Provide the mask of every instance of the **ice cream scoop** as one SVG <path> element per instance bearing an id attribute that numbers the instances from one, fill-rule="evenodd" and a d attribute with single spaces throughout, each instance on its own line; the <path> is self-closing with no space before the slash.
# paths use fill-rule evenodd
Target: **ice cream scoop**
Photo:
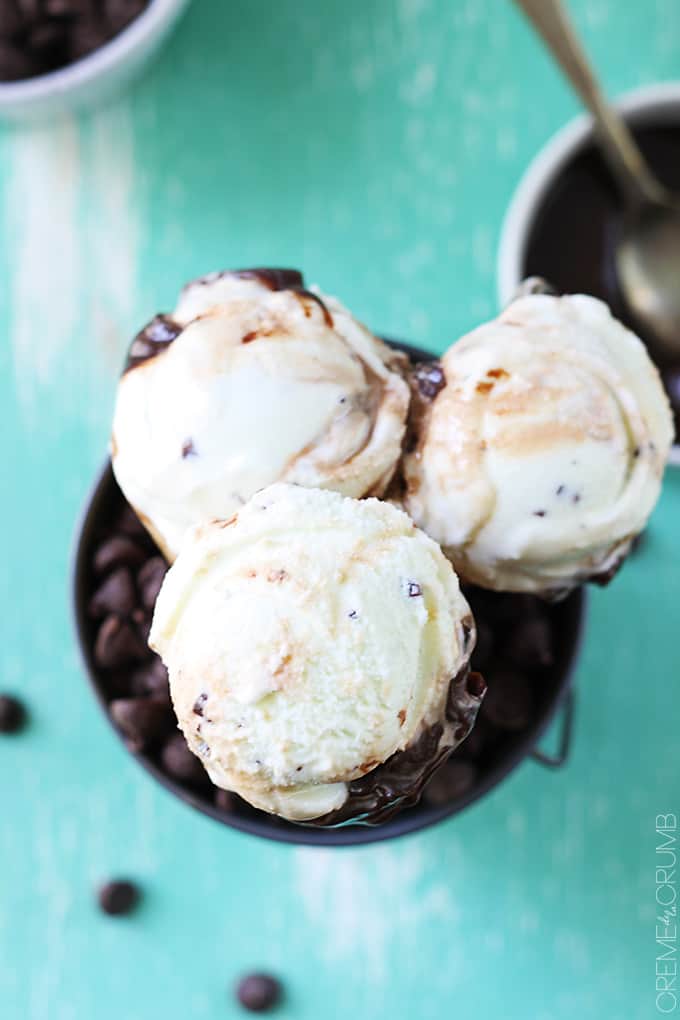
<path id="1" fill-rule="evenodd" d="M 118 389 L 112 436 L 112 464 L 121 489 L 169 560 L 174 560 L 187 527 L 209 519 L 229 516 L 258 490 L 278 480 L 331 489 L 356 497 L 383 494 L 398 462 L 408 405 L 408 387 L 401 375 L 399 357 L 351 316 L 337 300 L 305 289 L 301 275 L 292 270 L 261 269 L 214 274 L 187 285 L 172 316 L 158 316 L 134 339 Z"/>
<path id="2" fill-rule="evenodd" d="M 355 500 L 333 492 L 280 483 L 259 492 L 230 520 L 206 523 L 190 531 L 163 584 L 156 605 L 150 642 L 168 667 L 173 704 L 184 736 L 217 786 L 235 792 L 256 807 L 294 821 L 334 824 L 350 821 L 377 823 L 416 799 L 430 775 L 470 731 L 485 688 L 482 679 L 468 670 L 476 634 L 473 619 L 452 567 L 435 542 L 417 529 L 405 513 L 377 499 Z"/>
<path id="3" fill-rule="evenodd" d="M 474 330 L 449 349 L 442 361 L 443 379 L 416 426 L 415 445 L 404 461 L 405 505 L 417 524 L 442 545 L 463 578 L 488 588 L 556 596 L 587 580 L 606 582 L 621 564 L 635 536 L 643 530 L 660 493 L 664 469 L 673 434 L 670 409 L 657 372 L 640 340 L 613 317 L 604 303 L 583 295 L 559 297 L 535 294 L 517 299 L 496 319 Z"/>

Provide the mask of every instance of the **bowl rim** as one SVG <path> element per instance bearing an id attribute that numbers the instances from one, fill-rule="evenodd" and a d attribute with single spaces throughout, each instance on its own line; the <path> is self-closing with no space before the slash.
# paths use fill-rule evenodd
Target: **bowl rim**
<path id="1" fill-rule="evenodd" d="M 121 31 L 94 51 L 66 66 L 34 77 L 13 82 L 0 82 L 0 112 L 27 107 L 38 101 L 64 95 L 98 78 L 139 50 L 187 6 L 190 0 L 150 0 L 148 6 Z"/>
<path id="2" fill-rule="evenodd" d="M 446 804 L 438 807 L 422 806 L 416 817 L 404 812 L 379 826 L 353 826 L 334 828 L 315 828 L 302 825 L 280 826 L 263 813 L 250 817 L 228 816 L 214 805 L 173 780 L 145 755 L 132 749 L 111 719 L 106 698 L 98 680 L 98 672 L 89 647 L 84 592 L 89 563 L 87 556 L 100 505 L 112 487 L 117 486 L 108 457 L 88 494 L 75 524 L 70 557 L 70 582 L 72 621 L 81 663 L 91 689 L 109 725 L 129 754 L 169 792 L 198 811 L 229 827 L 251 835 L 287 844 L 330 847 L 365 845 L 419 832 L 460 812 L 482 798 L 498 785 L 530 755 L 553 721 L 573 686 L 574 674 L 580 658 L 586 628 L 587 610 L 587 593 L 584 586 L 575 590 L 563 604 L 569 611 L 568 628 L 572 636 L 571 645 L 562 657 L 561 675 L 550 697 L 532 723 L 516 740 L 513 747 L 490 768 L 466 793 Z M 393 340 L 386 340 L 393 346 L 420 360 L 431 360 L 433 355 L 424 349 Z"/>
<path id="3" fill-rule="evenodd" d="M 496 264 L 497 298 L 501 308 L 511 300 L 522 279 L 522 267 L 530 230 L 536 215 L 554 181 L 569 160 L 593 138 L 593 118 L 587 113 L 581 113 L 570 120 L 548 139 L 525 168 L 514 191 L 502 222 Z M 648 84 L 624 93 L 614 99 L 614 105 L 635 125 L 649 122 L 662 123 L 680 119 L 680 80 Z"/>

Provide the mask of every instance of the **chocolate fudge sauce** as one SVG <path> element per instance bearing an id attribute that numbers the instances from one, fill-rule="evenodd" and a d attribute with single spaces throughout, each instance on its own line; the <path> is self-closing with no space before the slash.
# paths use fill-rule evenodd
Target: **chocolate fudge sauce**
<path id="1" fill-rule="evenodd" d="M 523 277 L 537 275 L 545 278 L 561 293 L 586 293 L 604 300 L 610 307 L 613 314 L 645 339 L 644 334 L 626 308 L 618 283 L 614 260 L 614 252 L 621 221 L 622 205 L 617 187 L 595 144 L 590 143 L 573 157 L 555 182 L 539 211 L 528 239 L 522 272 Z M 680 193 L 680 124 L 635 129 L 634 134 L 651 167 L 662 183 Z M 680 362 L 660 366 L 674 410 L 677 430 L 680 425 Z"/>
<path id="2" fill-rule="evenodd" d="M 291 268 L 262 268 L 230 270 L 212 273 L 190 282 L 186 287 L 208 285 L 228 275 L 243 279 L 254 279 L 272 291 L 290 290 L 303 300 L 310 300 L 316 303 L 322 311 L 327 326 L 332 329 L 335 324 L 330 311 L 320 296 L 306 289 L 302 273 Z M 183 327 L 174 321 L 171 316 L 161 314 L 154 317 L 135 337 L 131 343 L 123 369 L 123 374 L 160 353 L 181 333 Z"/>

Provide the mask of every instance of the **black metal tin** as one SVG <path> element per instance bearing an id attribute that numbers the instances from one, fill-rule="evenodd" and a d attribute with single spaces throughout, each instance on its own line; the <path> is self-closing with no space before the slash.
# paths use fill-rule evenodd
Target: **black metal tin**
<path id="1" fill-rule="evenodd" d="M 571 684 L 585 626 L 586 596 L 582 588 L 551 609 L 557 622 L 557 639 L 555 660 L 530 726 L 506 742 L 503 749 L 480 774 L 475 784 L 461 796 L 440 807 L 419 804 L 378 827 L 352 825 L 339 828 L 316 828 L 289 823 L 252 809 L 242 812 L 226 812 L 217 808 L 209 797 L 183 786 L 164 773 L 153 758 L 124 746 L 154 778 L 176 796 L 199 811 L 233 828 L 279 842 L 321 846 L 359 845 L 393 838 L 423 829 L 459 812 L 484 796 L 504 779 L 523 761 L 534 753 L 539 741 L 564 702 L 570 708 Z M 91 585 L 90 568 L 91 552 L 122 498 L 108 461 L 86 502 L 76 533 L 72 569 L 72 590 L 75 630 L 87 677 L 106 717 L 110 721 L 104 675 L 93 659 L 95 628 L 86 611 Z M 431 355 L 420 349 L 390 341 L 415 360 L 431 359 Z M 562 764 L 568 749 L 565 744 L 559 761 L 551 758 L 547 764 Z M 545 764 L 545 756 L 537 752 L 536 757 Z M 571 727 L 565 727 L 566 738 Z"/>

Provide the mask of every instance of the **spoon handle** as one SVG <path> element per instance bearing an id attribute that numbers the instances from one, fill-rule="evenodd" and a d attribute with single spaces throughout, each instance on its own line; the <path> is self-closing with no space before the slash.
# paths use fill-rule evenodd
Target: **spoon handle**
<path id="1" fill-rule="evenodd" d="M 662 201 L 666 193 L 650 170 L 623 118 L 607 103 L 600 89 L 585 53 L 577 37 L 560 0 L 515 0 L 540 35 L 595 121 L 605 157 L 626 198 L 633 203 L 642 200 Z"/>

